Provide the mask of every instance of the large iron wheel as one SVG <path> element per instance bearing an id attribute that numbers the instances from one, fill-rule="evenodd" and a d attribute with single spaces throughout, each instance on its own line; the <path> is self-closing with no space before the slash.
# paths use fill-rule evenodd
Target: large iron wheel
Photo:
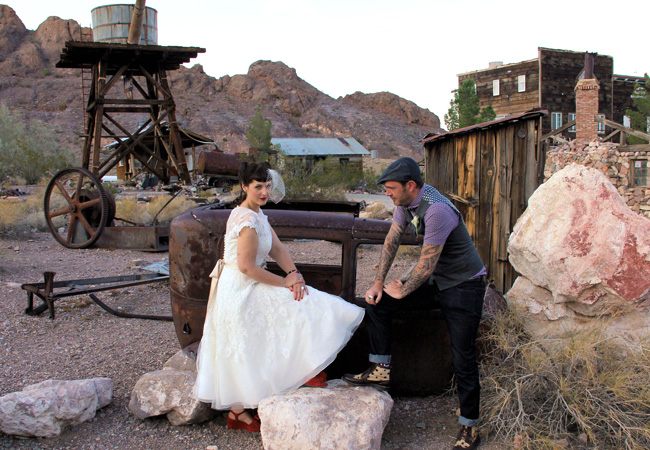
<path id="1" fill-rule="evenodd" d="M 100 181 L 88 170 L 81 168 L 66 168 L 58 172 L 47 185 L 44 200 L 44 212 L 47 225 L 55 239 L 64 246 L 70 248 L 85 248 L 90 246 L 99 238 L 107 223 L 111 220 L 111 206 L 108 198 L 109 194 L 104 190 Z"/>

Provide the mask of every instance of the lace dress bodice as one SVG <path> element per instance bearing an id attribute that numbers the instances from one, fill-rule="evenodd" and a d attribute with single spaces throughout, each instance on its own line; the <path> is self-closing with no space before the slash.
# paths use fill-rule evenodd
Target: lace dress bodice
<path id="1" fill-rule="evenodd" d="M 241 230 L 246 227 L 250 227 L 256 231 L 258 236 L 258 247 L 256 257 L 256 264 L 261 266 L 266 260 L 272 246 L 272 234 L 268 219 L 261 209 L 257 212 L 247 208 L 237 206 L 230 215 L 227 223 L 224 246 L 224 261 L 229 264 L 237 265 L 237 258 L 238 240 Z"/>

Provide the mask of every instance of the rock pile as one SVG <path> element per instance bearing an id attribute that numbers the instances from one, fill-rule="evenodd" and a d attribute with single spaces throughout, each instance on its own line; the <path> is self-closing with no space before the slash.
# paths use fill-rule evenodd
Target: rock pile
<path id="1" fill-rule="evenodd" d="M 626 204 L 635 212 L 650 218 L 650 187 L 635 187 L 631 181 L 631 173 L 634 169 L 633 165 L 650 161 L 650 152 L 636 151 L 621 151 L 618 144 L 593 141 L 583 149 L 575 149 L 575 140 L 569 144 L 565 144 L 547 152 L 545 170 L 545 179 L 548 180 L 554 173 L 571 164 L 576 163 L 596 169 L 608 177 L 609 181 L 614 185 Z"/>

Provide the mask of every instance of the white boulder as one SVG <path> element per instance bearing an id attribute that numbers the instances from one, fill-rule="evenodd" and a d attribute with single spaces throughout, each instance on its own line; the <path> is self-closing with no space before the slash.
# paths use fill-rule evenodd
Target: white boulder
<path id="1" fill-rule="evenodd" d="M 69 381 L 59 380 L 49 380 L 33 385 L 28 386 L 21 391 L 8 394 L 0 398 L 0 429 L 4 434 L 31 437 L 53 437 L 61 434 L 66 428 L 80 424 L 94 417 L 97 410 L 110 404 L 112 399 L 113 381 L 107 378 L 92 378 L 94 379 Z"/>
<path id="2" fill-rule="evenodd" d="M 330 380 L 327 388 L 303 388 L 284 394 L 275 395 L 261 401 L 258 410 L 262 425 L 261 432 L 264 450 L 303 450 L 308 449 L 331 450 L 379 450 L 384 429 L 388 421 L 393 405 L 393 401 L 389 394 L 370 387 L 353 387 L 340 380 Z"/>
<path id="3" fill-rule="evenodd" d="M 172 424 L 177 426 L 204 422 L 211 419 L 214 413 L 209 404 L 200 402 L 191 395 L 196 378 L 196 350 L 199 343 L 195 343 L 179 351 L 163 365 L 163 369 L 147 373 L 138 380 L 132 392 L 128 408 L 130 412 L 141 419 L 158 416 L 165 415 Z"/>

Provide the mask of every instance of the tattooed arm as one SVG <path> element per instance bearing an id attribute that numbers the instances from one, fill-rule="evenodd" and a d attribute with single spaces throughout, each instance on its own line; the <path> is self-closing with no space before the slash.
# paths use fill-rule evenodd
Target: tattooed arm
<path id="1" fill-rule="evenodd" d="M 382 251 L 381 259 L 377 275 L 373 284 L 370 289 L 366 292 L 365 298 L 368 303 L 373 305 L 379 302 L 382 296 L 385 279 L 396 255 L 402 235 L 407 225 L 398 225 L 397 223 L 393 222 L 389 231 L 386 237 Z"/>
<path id="2" fill-rule="evenodd" d="M 392 282 L 384 289 L 388 294 L 397 299 L 402 298 L 409 294 L 426 282 L 433 272 L 438 261 L 444 245 L 424 245 L 422 249 L 421 255 L 417 264 L 410 274 L 407 280 L 404 281 L 396 280 Z"/>

